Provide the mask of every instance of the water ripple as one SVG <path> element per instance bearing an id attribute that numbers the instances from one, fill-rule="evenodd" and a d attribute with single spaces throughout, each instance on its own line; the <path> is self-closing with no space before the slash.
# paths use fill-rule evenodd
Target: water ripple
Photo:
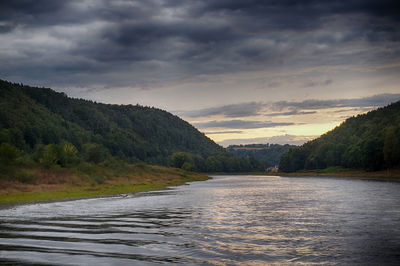
<path id="1" fill-rule="evenodd" d="M 341 265 L 345 264 L 358 265 L 395 265 L 400 263 L 400 183 L 374 182 L 359 180 L 304 178 L 273 178 L 249 176 L 226 176 L 207 181 L 161 191 L 142 193 L 127 197 L 106 198 L 28 205 L 0 210 L 0 265 L 44 264 L 59 265 L 133 265 L 174 264 L 197 265 L 259 265 L 270 264 Z"/>

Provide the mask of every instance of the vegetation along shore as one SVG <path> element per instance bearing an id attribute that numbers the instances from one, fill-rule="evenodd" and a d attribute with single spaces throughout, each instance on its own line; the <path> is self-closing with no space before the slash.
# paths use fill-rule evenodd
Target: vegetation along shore
<path id="1" fill-rule="evenodd" d="M 8 176 L 2 176 L 0 180 L 0 206 L 6 206 L 12 204 L 37 202 L 96 197 L 122 194 L 161 189 L 171 186 L 181 185 L 193 181 L 200 181 L 210 179 L 207 176 L 179 169 L 160 166 L 150 165 L 144 163 L 128 164 L 119 160 L 111 159 L 97 165 L 87 163 L 83 163 L 76 166 L 68 168 L 54 167 L 48 169 L 36 166 L 20 168 L 15 168 L 8 172 Z"/>
<path id="2" fill-rule="evenodd" d="M 328 167 L 328 168 L 317 170 L 306 170 L 294 172 L 282 172 L 268 173 L 266 174 L 275 176 L 296 177 L 325 177 L 329 178 L 329 177 L 352 178 L 362 179 L 385 180 L 392 180 L 390 181 L 396 180 L 400 181 L 400 170 L 391 170 L 371 171 L 367 171 L 355 169 L 349 169 L 338 167 Z"/>

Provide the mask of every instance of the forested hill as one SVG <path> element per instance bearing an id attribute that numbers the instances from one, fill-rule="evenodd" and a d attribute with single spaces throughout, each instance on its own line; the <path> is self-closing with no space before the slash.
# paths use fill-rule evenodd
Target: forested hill
<path id="1" fill-rule="evenodd" d="M 227 150 L 233 154 L 237 156 L 245 158 L 248 157 L 253 157 L 259 161 L 264 163 L 266 167 L 273 167 L 279 164 L 280 159 L 283 153 L 287 152 L 291 148 L 293 148 L 297 146 L 287 144 L 283 145 L 277 144 L 249 144 L 247 145 L 232 145 L 228 146 Z"/>
<path id="2" fill-rule="evenodd" d="M 339 126 L 331 131 L 312 141 L 306 143 L 300 147 L 291 149 L 281 157 L 280 166 L 280 170 L 286 172 L 291 172 L 301 170 L 306 170 L 321 169 L 333 166 L 340 166 L 345 168 L 362 169 L 369 171 L 381 170 L 388 168 L 400 168 L 400 101 L 387 106 L 356 117 L 349 118 Z"/>
<path id="3" fill-rule="evenodd" d="M 0 80 L 0 143 L 8 143 L 24 153 L 34 156 L 47 145 L 69 143 L 80 152 L 89 147 L 98 151 L 104 155 L 116 156 L 127 161 L 144 161 L 150 163 L 165 165 L 170 164 L 171 155 L 177 152 L 182 152 L 175 158 L 192 163 L 189 167 L 193 168 L 195 159 L 207 160 L 210 156 L 210 161 L 215 163 L 217 156 L 220 156 L 216 168 L 209 171 L 223 170 L 221 164 L 222 156 L 231 156 L 222 148 L 192 126 L 178 117 L 159 109 L 134 105 L 121 105 L 103 104 L 81 99 L 73 99 L 68 97 L 63 93 L 56 92 L 50 89 L 25 86 Z M 176 166 L 181 166 L 179 161 Z M 198 163 L 203 166 L 204 162 Z"/>

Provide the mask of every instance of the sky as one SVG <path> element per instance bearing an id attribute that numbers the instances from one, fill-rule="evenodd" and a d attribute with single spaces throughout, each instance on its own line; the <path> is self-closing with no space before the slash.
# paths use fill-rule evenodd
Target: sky
<path id="1" fill-rule="evenodd" d="M 137 104 L 164 109 L 183 118 L 221 145 L 256 143 L 279 143 L 302 144 L 341 124 L 346 118 L 378 108 L 400 99 L 400 2 L 385 0 L 354 0 L 338 1 L 305 0 L 301 1 L 285 0 L 264 1 L 258 0 L 148 0 L 144 1 L 116 0 L 112 1 L 100 0 L 1 0 L 0 5 L 0 79 L 34 86 L 47 87 L 64 92 L 69 96 L 116 104 Z"/>

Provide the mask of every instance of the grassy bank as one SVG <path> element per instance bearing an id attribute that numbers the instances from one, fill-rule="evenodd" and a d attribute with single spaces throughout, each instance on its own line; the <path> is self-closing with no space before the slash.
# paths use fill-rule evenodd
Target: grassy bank
<path id="1" fill-rule="evenodd" d="M 269 175 L 273 175 L 295 177 L 305 177 L 309 176 L 328 177 L 351 177 L 355 178 L 376 179 L 393 179 L 400 180 L 400 170 L 397 169 L 395 170 L 375 171 L 371 172 L 359 170 L 340 168 L 342 167 L 330 167 L 328 168 L 319 170 L 309 171 L 301 171 L 290 173 L 281 172 L 275 173 L 268 173 Z"/>
<path id="2" fill-rule="evenodd" d="M 207 176 L 185 171 L 180 169 L 149 165 L 142 163 L 135 164 L 103 165 L 93 165 L 85 163 L 73 168 L 65 168 L 45 169 L 37 167 L 10 170 L 7 175 L 3 175 L 0 181 L 0 205 L 49 201 L 74 199 L 122 194 L 161 189 L 170 186 L 183 185 L 185 182 L 207 180 Z"/>

